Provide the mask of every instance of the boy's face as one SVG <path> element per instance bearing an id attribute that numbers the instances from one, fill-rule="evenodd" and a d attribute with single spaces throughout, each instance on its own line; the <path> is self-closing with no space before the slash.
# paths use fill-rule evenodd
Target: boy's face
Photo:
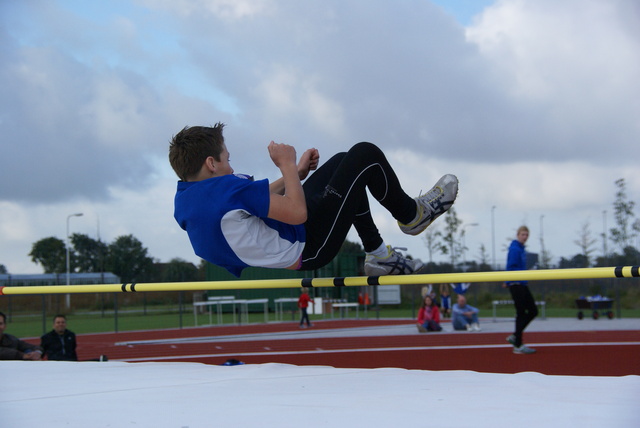
<path id="1" fill-rule="evenodd" d="M 233 174 L 234 171 L 230 164 L 230 155 L 225 145 L 223 145 L 223 150 L 220 155 L 220 161 L 217 161 L 212 157 L 215 168 L 215 175 L 220 176 Z"/>
<path id="2" fill-rule="evenodd" d="M 520 230 L 517 235 L 517 239 L 521 244 L 525 244 L 529 236 L 529 232 L 524 230 Z"/>

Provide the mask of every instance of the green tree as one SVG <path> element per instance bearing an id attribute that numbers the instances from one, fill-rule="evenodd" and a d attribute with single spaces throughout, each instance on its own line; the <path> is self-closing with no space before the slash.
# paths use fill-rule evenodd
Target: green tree
<path id="1" fill-rule="evenodd" d="M 637 265 L 640 258 L 640 252 L 635 248 L 631 246 L 627 246 L 620 255 L 616 252 L 608 254 L 606 258 L 598 256 L 596 266 L 622 266 Z"/>
<path id="2" fill-rule="evenodd" d="M 40 264 L 43 268 L 45 273 L 59 273 L 66 272 L 66 246 L 64 241 L 55 237 L 47 237 L 36 242 L 32 245 L 32 249 L 29 255 L 33 263 Z M 70 252 L 70 260 L 72 255 Z"/>
<path id="3" fill-rule="evenodd" d="M 445 215 L 445 222 L 446 224 L 444 233 L 442 238 L 445 243 L 443 246 L 443 254 L 449 253 L 454 271 L 455 270 L 456 260 L 463 250 L 461 242 L 461 234 L 458 232 L 463 222 L 463 221 L 458 218 L 455 210 L 452 206 Z"/>
<path id="4" fill-rule="evenodd" d="M 446 253 L 446 247 L 443 252 L 443 245 L 438 241 L 442 238 L 442 234 L 435 225 L 431 225 L 424 233 L 423 237 L 424 241 L 429 253 L 429 263 L 433 263 L 433 253 L 435 252 Z"/>
<path id="5" fill-rule="evenodd" d="M 626 184 L 623 178 L 616 180 L 615 184 L 617 188 L 616 198 L 613 204 L 615 221 L 617 226 L 610 229 L 610 238 L 612 242 L 618 246 L 620 250 L 624 253 L 625 249 L 631 245 L 632 239 L 636 236 L 640 226 L 637 222 L 634 223 L 634 215 L 633 210 L 636 203 L 627 199 Z"/>
<path id="6" fill-rule="evenodd" d="M 6 267 L 2 264 L 0 264 L 0 274 L 6 274 L 8 273 Z"/>
<path id="7" fill-rule="evenodd" d="M 199 264 L 198 267 L 199 278 L 203 281 L 206 277 L 207 267 L 209 264 L 206 260 L 202 259 L 201 259 Z"/>
<path id="8" fill-rule="evenodd" d="M 541 252 L 540 251 L 538 264 L 539 268 L 543 269 L 547 269 L 552 268 L 551 263 L 553 256 L 551 252 L 547 249 L 545 248 Z"/>
<path id="9" fill-rule="evenodd" d="M 572 259 L 568 260 L 563 257 L 561 257 L 559 264 L 559 269 L 578 268 L 584 268 L 589 266 L 589 261 L 587 257 L 583 254 L 576 254 Z"/>
<path id="10" fill-rule="evenodd" d="M 479 271 L 491 271 L 493 270 L 489 262 L 489 257 L 488 253 L 484 244 L 481 244 L 479 248 L 479 258 L 480 262 L 479 265 Z"/>
<path id="11" fill-rule="evenodd" d="M 584 266 L 578 266 L 576 267 L 585 268 L 590 267 L 592 263 L 592 255 L 595 251 L 594 247 L 596 240 L 591 237 L 590 226 L 588 222 L 585 222 L 582 226 L 579 232 L 579 238 L 573 242 L 580 247 L 581 251 L 582 259 L 584 262 Z"/>
<path id="12" fill-rule="evenodd" d="M 147 249 L 143 247 L 142 243 L 132 235 L 125 235 L 117 238 L 108 246 L 107 270 L 119 276 L 122 282 L 128 283 L 129 282 L 143 281 L 152 273 L 153 263 L 153 259 L 147 255 Z"/>
<path id="13" fill-rule="evenodd" d="M 200 280 L 198 268 L 194 264 L 179 258 L 174 258 L 169 261 L 163 275 L 162 282 L 188 282 Z"/>
<path id="14" fill-rule="evenodd" d="M 339 252 L 342 253 L 360 253 L 364 252 L 364 250 L 362 246 L 358 243 L 352 242 L 346 239 L 343 243 Z"/>
<path id="15" fill-rule="evenodd" d="M 83 272 L 103 272 L 108 250 L 108 246 L 101 241 L 95 240 L 84 234 L 76 234 L 71 235 L 70 240 L 75 254 L 74 261 L 74 271 Z"/>

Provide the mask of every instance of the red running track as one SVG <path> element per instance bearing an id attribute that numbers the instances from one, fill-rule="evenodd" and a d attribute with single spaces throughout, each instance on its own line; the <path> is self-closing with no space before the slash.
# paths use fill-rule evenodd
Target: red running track
<path id="1" fill-rule="evenodd" d="M 514 355 L 511 346 L 505 342 L 506 333 L 444 333 L 389 336 L 365 336 L 322 338 L 277 339 L 261 337 L 260 333 L 299 332 L 296 323 L 194 328 L 175 330 L 160 330 L 106 334 L 78 335 L 80 359 L 92 359 L 104 353 L 110 360 L 133 361 L 149 361 L 198 362 L 218 365 L 233 357 L 248 364 L 281 363 L 300 365 L 323 365 L 344 368 L 370 368 L 391 367 L 427 370 L 466 370 L 495 373 L 537 372 L 550 375 L 609 376 L 640 375 L 640 331 L 593 331 L 537 332 L 526 333 L 527 343 L 539 351 L 532 355 Z M 406 320 L 341 320 L 319 322 L 312 330 L 317 330 L 411 324 Z M 162 342 L 168 339 L 206 338 L 206 341 L 180 342 Z M 236 341 L 224 341 L 225 337 L 244 334 L 252 336 Z"/>

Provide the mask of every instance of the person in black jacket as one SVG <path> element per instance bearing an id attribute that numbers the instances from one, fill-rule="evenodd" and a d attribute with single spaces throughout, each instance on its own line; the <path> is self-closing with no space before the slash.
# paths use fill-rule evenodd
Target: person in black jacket
<path id="1" fill-rule="evenodd" d="M 76 350 L 76 334 L 66 328 L 66 317 L 63 315 L 55 315 L 53 322 L 53 330 L 47 333 L 41 337 L 41 345 L 48 360 L 65 361 L 78 361 Z"/>
<path id="2" fill-rule="evenodd" d="M 4 333 L 6 326 L 6 317 L 4 313 L 0 312 L 0 360 L 40 360 L 42 355 L 42 349 L 37 346 L 21 340 L 12 335 Z"/>

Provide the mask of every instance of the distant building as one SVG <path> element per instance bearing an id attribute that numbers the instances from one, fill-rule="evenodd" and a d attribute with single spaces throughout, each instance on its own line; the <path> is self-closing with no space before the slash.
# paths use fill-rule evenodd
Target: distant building
<path id="1" fill-rule="evenodd" d="M 30 286 L 63 285 L 67 284 L 67 273 L 58 273 L 56 274 L 0 274 L 0 286 Z M 114 274 L 109 272 L 102 273 L 71 273 L 69 277 L 71 285 L 111 284 L 120 284 L 120 278 Z"/>

